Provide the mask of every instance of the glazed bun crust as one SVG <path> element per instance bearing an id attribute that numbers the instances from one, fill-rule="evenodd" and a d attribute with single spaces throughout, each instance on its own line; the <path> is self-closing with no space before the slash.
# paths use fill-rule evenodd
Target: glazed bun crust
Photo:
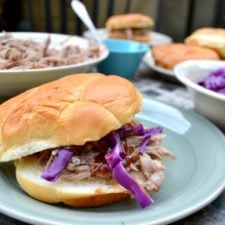
<path id="1" fill-rule="evenodd" d="M 129 194 L 126 190 L 113 180 L 108 181 L 99 179 L 86 180 L 77 182 L 65 181 L 60 179 L 54 182 L 49 182 L 41 178 L 42 169 L 36 162 L 35 157 L 26 157 L 16 162 L 16 177 L 19 184 L 22 189 L 28 194 L 32 197 L 38 200 L 49 203 L 58 203 L 62 202 L 68 205 L 75 207 L 93 207 L 102 205 L 110 203 L 116 201 L 120 200 L 129 196 Z"/>
<path id="2" fill-rule="evenodd" d="M 187 45 L 180 43 L 174 43 L 172 44 L 167 44 L 157 45 L 152 47 L 152 54 L 156 65 L 164 68 L 172 70 L 176 64 L 177 64 L 186 60 L 199 59 L 205 60 L 203 59 L 219 60 L 220 58 L 216 51 L 206 48 L 198 46 Z"/>
<path id="3" fill-rule="evenodd" d="M 191 45 L 196 45 L 210 48 L 215 50 L 218 52 L 222 59 L 225 59 L 225 29 L 219 28 L 201 28 L 192 33 L 192 34 L 185 39 L 185 43 Z"/>
<path id="4" fill-rule="evenodd" d="M 118 29 L 135 28 L 144 28 L 151 27 L 154 25 L 154 21 L 151 17 L 144 15 L 136 13 L 131 13 L 129 14 L 124 14 L 111 16 L 106 22 L 106 28 L 112 30 Z"/>
<path id="5" fill-rule="evenodd" d="M 140 110 L 141 104 L 141 95 L 131 82 L 121 77 L 117 76 L 107 76 L 97 73 L 91 73 L 89 74 L 77 74 L 65 77 L 29 90 L 7 101 L 0 106 L 0 161 L 7 161 L 16 159 L 50 148 L 68 145 L 82 145 L 89 141 L 97 141 L 110 132 L 121 127 L 124 124 L 130 122 L 136 113 Z"/>

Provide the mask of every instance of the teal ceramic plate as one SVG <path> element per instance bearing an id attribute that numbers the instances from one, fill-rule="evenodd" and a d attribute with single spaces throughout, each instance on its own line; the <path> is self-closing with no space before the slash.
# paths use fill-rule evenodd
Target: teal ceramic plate
<path id="1" fill-rule="evenodd" d="M 0 211 L 10 216 L 32 224 L 57 225 L 78 225 L 76 224 L 93 225 L 134 225 L 167 224 L 187 216 L 208 204 L 213 200 L 221 193 L 225 186 L 225 139 L 222 133 L 212 124 L 202 117 L 192 112 L 185 111 L 145 98 L 142 112 L 137 115 L 137 118 L 144 122 L 146 126 L 160 125 L 164 127 L 164 131 L 167 135 L 164 145 L 176 155 L 176 161 L 166 159 L 165 163 L 167 168 L 166 177 L 161 190 L 159 193 L 152 195 L 155 200 L 155 204 L 145 209 L 140 209 L 134 200 L 130 199 L 119 202 L 102 207 L 82 209 L 82 208 L 75 209 L 61 205 L 48 205 L 35 200 L 27 196 L 18 186 L 15 180 L 13 169 L 10 165 L 1 165 L 0 176 Z"/>

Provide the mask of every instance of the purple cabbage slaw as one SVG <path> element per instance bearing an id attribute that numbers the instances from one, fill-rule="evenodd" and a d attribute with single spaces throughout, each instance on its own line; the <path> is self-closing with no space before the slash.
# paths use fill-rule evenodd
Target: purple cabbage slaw
<path id="1" fill-rule="evenodd" d="M 52 163 L 50 165 L 42 174 L 41 177 L 46 180 L 49 181 L 56 181 L 59 177 L 64 168 L 65 168 L 71 159 L 73 155 L 73 152 L 63 148 L 60 148 Z"/>
<path id="2" fill-rule="evenodd" d="M 144 132 L 144 137 L 141 143 L 139 150 L 140 153 L 144 153 L 146 147 L 149 142 L 153 136 L 154 136 L 163 132 L 163 129 L 160 127 L 153 127 L 155 128 L 145 129 Z"/>
<path id="3" fill-rule="evenodd" d="M 115 132 L 112 132 L 109 136 L 113 142 L 113 146 L 110 150 L 105 156 L 106 161 L 109 166 L 112 170 L 113 177 L 117 180 L 119 184 L 130 191 L 134 196 L 141 207 L 144 208 L 152 204 L 153 200 L 148 194 L 128 173 L 123 165 L 123 160 L 121 156 L 122 150 L 120 138 L 119 134 Z"/>
<path id="4" fill-rule="evenodd" d="M 121 137 L 122 136 L 130 136 L 130 132 L 131 134 L 134 130 L 135 132 L 135 134 L 139 136 L 144 136 L 144 137 L 141 143 L 139 150 L 140 153 L 144 153 L 146 147 L 152 137 L 163 132 L 163 129 L 160 127 L 156 127 L 147 129 L 146 130 L 142 124 L 136 124 L 133 129 L 130 127 L 125 126 L 125 127 L 120 128 L 118 131 Z"/>
<path id="5" fill-rule="evenodd" d="M 143 124 L 136 124 L 133 128 L 125 126 L 116 131 L 112 132 L 107 136 L 112 141 L 112 146 L 109 150 L 105 155 L 105 159 L 109 167 L 111 168 L 113 177 L 117 180 L 119 184 L 131 192 L 134 196 L 141 207 L 144 208 L 150 205 L 154 202 L 150 196 L 128 173 L 123 165 L 123 151 L 120 136 L 130 136 L 134 131 L 136 135 L 142 136 L 144 137 L 140 145 L 139 151 L 141 154 L 145 152 L 144 151 L 151 138 L 156 135 L 162 133 L 162 127 L 156 127 L 148 129 L 144 129 Z M 48 181 L 56 181 L 73 156 L 73 151 L 72 151 L 66 147 L 61 147 L 58 151 L 53 161 L 47 169 L 42 173 L 41 177 Z"/>
<path id="6" fill-rule="evenodd" d="M 211 72 L 207 77 L 199 82 L 197 83 L 200 85 L 208 89 L 218 93 L 223 94 L 225 95 L 225 66 L 224 68 L 220 68 Z"/>

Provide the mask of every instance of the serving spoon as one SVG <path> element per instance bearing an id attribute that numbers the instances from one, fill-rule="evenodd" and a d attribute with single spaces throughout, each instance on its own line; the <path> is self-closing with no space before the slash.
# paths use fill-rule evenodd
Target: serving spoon
<path id="1" fill-rule="evenodd" d="M 73 10 L 81 20 L 87 27 L 91 32 L 92 32 L 93 36 L 97 42 L 101 44 L 103 43 L 102 39 L 99 35 L 96 28 L 95 27 L 88 13 L 84 4 L 78 0 L 72 0 L 71 2 L 71 6 Z"/>

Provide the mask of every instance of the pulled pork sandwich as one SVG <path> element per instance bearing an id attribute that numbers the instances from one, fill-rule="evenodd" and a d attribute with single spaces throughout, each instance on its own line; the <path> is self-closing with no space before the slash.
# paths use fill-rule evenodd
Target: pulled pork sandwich
<path id="1" fill-rule="evenodd" d="M 134 197 L 143 209 L 154 202 L 147 191 L 159 191 L 163 178 L 164 170 L 163 159 L 165 155 L 173 158 L 173 154 L 161 146 L 161 142 L 164 136 L 160 127 L 146 128 L 139 122 L 134 120 L 134 116 L 141 108 L 141 96 L 137 89 L 126 79 L 114 75 L 108 76 L 96 73 L 78 74 L 65 77 L 29 90 L 7 101 L 0 106 L 0 162 L 15 160 L 16 178 L 21 188 L 34 198 L 47 203 L 56 203 L 63 202 L 68 205 L 81 207 L 98 206 L 125 198 L 130 195 Z"/>
<path id="2" fill-rule="evenodd" d="M 145 42 L 146 43 L 150 41 L 150 38 L 149 31 L 154 25 L 154 21 L 151 17 L 144 15 L 136 13 L 131 13 L 129 14 L 115 15 L 110 17 L 106 22 L 106 27 L 108 30 L 108 36 L 109 38 L 122 39 L 128 39 L 141 42 Z"/>

